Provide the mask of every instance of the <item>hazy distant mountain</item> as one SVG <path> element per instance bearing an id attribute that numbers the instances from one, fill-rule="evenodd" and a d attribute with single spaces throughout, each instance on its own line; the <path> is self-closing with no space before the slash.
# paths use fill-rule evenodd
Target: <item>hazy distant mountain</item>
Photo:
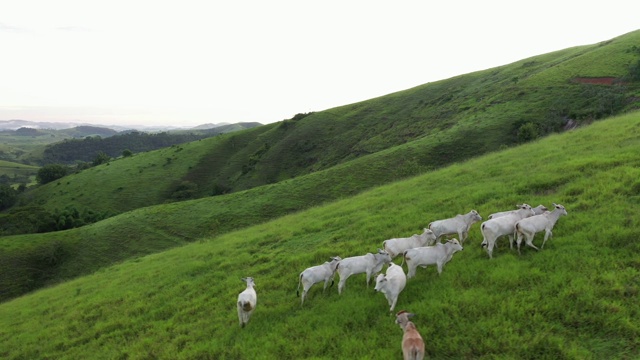
<path id="1" fill-rule="evenodd" d="M 193 127 L 193 129 L 210 129 L 215 128 L 226 125 L 230 125 L 230 123 L 225 122 L 223 123 L 218 123 L 216 124 L 212 123 L 208 123 L 196 126 L 197 127 Z"/>
<path id="2" fill-rule="evenodd" d="M 39 129 L 50 129 L 59 130 L 71 128 L 81 126 L 95 126 L 95 125 L 84 123 L 62 122 L 43 122 L 31 121 L 14 119 L 12 120 L 8 120 L 0 121 L 0 130 L 16 130 L 20 128 L 25 127 Z"/>
<path id="3" fill-rule="evenodd" d="M 216 124 L 210 123 L 199 125 L 194 127 L 184 126 L 141 125 L 101 125 L 84 123 L 68 122 L 43 122 L 15 119 L 11 120 L 0 120 L 0 131 L 5 130 L 16 130 L 24 127 L 28 128 L 61 130 L 83 126 L 89 126 L 107 128 L 118 131 L 131 130 L 135 130 L 152 132 L 174 130 L 187 130 L 191 129 L 200 130 L 216 128 L 222 126 L 230 125 L 230 123 L 220 123 Z"/>

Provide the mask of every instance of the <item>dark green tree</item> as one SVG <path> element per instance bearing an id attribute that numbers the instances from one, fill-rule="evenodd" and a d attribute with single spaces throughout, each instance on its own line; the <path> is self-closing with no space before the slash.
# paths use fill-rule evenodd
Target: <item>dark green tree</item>
<path id="1" fill-rule="evenodd" d="M 101 151 L 100 151 L 94 159 L 92 163 L 95 166 L 109 162 L 111 159 L 111 157 L 105 153 Z"/>
<path id="2" fill-rule="evenodd" d="M 535 139 L 538 138 L 539 134 L 537 126 L 533 123 L 532 122 L 528 122 L 519 127 L 517 135 L 518 141 L 523 142 L 527 142 Z"/>
<path id="3" fill-rule="evenodd" d="M 63 177 L 69 173 L 69 169 L 67 166 L 60 164 L 48 164 L 39 169 L 36 178 L 37 182 L 41 184 L 45 184 Z"/>

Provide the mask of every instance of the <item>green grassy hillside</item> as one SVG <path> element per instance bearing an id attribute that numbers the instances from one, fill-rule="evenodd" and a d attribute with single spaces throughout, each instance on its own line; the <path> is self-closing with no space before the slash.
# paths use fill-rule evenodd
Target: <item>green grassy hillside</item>
<path id="1" fill-rule="evenodd" d="M 640 93 L 638 82 L 625 80 L 640 57 L 637 45 L 640 41 L 640 30 L 599 44 L 572 48 L 534 57 L 503 66 L 432 83 L 366 101 L 295 117 L 289 120 L 180 147 L 136 156 L 84 174 L 75 175 L 26 194 L 22 204 L 38 204 L 50 210 L 71 205 L 80 209 L 89 208 L 97 212 L 121 212 L 178 199 L 203 197 L 245 190 L 348 164 L 351 176 L 336 179 L 335 187 L 351 187 L 360 181 L 359 190 L 436 168 L 485 153 L 528 141 L 551 132 L 560 131 L 569 120 L 581 124 L 638 107 Z M 613 77 L 623 82 L 614 86 L 587 85 L 573 80 L 581 77 Z M 360 172 L 368 172 L 369 179 L 357 178 Z M 380 156 L 387 160 L 382 165 Z M 148 186 L 151 177 L 154 186 Z M 90 187 L 92 196 L 86 194 Z"/>
<path id="2" fill-rule="evenodd" d="M 503 104 L 492 98 L 471 100 L 470 92 L 492 87 L 499 89 L 500 85 L 491 85 L 492 79 L 512 77 L 514 71 L 524 69 L 530 74 L 516 83 L 539 82 L 543 73 L 567 62 L 581 62 L 582 57 L 614 48 L 632 57 L 634 53 L 621 50 L 633 48 L 628 41 L 640 35 L 638 31 L 601 45 L 573 48 L 499 68 L 462 76 L 364 102 L 248 130 L 120 159 L 59 180 L 24 194 L 22 204 L 40 205 L 51 212 L 73 206 L 80 211 L 89 208 L 101 213 L 124 214 L 112 221 L 64 232 L 0 238 L 5 250 L 0 256 L 0 263 L 11 264 L 12 271 L 0 272 L 0 299 L 8 299 L 41 287 L 86 274 L 119 261 L 165 249 L 169 247 L 253 225 L 290 213 L 353 195 L 370 188 L 432 170 L 453 162 L 501 147 L 496 141 L 510 126 L 499 126 L 497 122 L 513 118 L 520 112 L 531 111 L 526 101 L 512 99 Z M 424 111 L 438 109 L 436 94 L 451 94 L 451 100 L 439 99 L 447 106 L 463 100 L 487 105 L 480 115 L 464 119 L 465 109 L 451 110 L 451 116 L 461 120 L 456 124 L 397 146 L 380 149 L 368 155 L 340 158 L 328 138 L 336 137 L 335 148 L 346 139 L 359 142 L 383 141 L 410 129 L 400 127 L 401 121 L 394 122 L 397 132 L 382 127 L 386 108 L 399 112 L 398 119 L 404 119 L 404 108 L 410 109 L 412 104 L 429 101 Z M 278 164 L 296 164 L 294 158 L 275 157 L 275 147 L 282 156 L 301 153 L 292 144 L 304 143 L 305 139 L 325 143 L 320 147 L 327 149 L 325 159 L 309 166 L 316 169 L 305 175 L 263 186 L 259 175 L 284 171 Z M 209 194 L 226 191 L 226 185 L 217 180 L 233 178 L 252 189 L 157 207 L 145 206 L 180 200 L 208 188 Z M 541 98 L 536 103 L 551 101 L 541 88 L 525 90 Z M 363 116 L 357 123 L 370 121 L 371 126 L 348 128 L 348 120 Z M 562 76 L 564 88 L 577 86 Z M 575 70 L 588 77 L 595 73 Z M 380 106 L 380 111 L 372 111 L 368 106 Z M 622 77 L 623 70 L 609 73 Z M 275 146 L 264 146 L 281 138 Z M 470 125 L 464 122 L 483 117 Z M 424 94 L 431 94 L 434 99 L 426 99 Z M 311 145 L 309 152 L 319 151 Z M 416 134 L 424 130 L 416 127 Z M 503 90 L 502 97 L 510 93 Z"/>
<path id="3" fill-rule="evenodd" d="M 385 359 L 400 357 L 401 329 L 394 323 L 383 295 L 365 287 L 363 274 L 350 278 L 341 297 L 333 287 L 323 294 L 320 284 L 313 286 L 303 309 L 295 295 L 298 274 L 305 268 L 322 263 L 332 256 L 354 256 L 373 251 L 387 238 L 412 235 L 434 220 L 477 209 L 482 216 L 523 203 L 551 205 L 552 201 L 565 205 L 569 213 L 556 224 L 553 237 L 541 252 L 526 248 L 520 257 L 502 240 L 491 261 L 480 245 L 479 223 L 474 226 L 462 252 L 456 254 L 439 277 L 434 268 L 420 269 L 401 294 L 397 307 L 418 314 L 414 321 L 425 339 L 428 357 L 447 359 L 632 359 L 640 356 L 640 263 L 638 259 L 640 227 L 640 112 L 605 120 L 580 129 L 488 155 L 405 180 L 382 186 L 329 204 L 163 252 L 131 260 L 67 282 L 0 304 L 0 356 L 7 359 L 48 358 L 64 359 L 95 358 L 232 359 L 330 358 Z M 141 237 L 152 231 L 147 247 L 169 237 L 162 229 L 173 229 L 174 238 L 204 210 L 194 201 L 142 209 L 73 231 L 85 231 L 84 248 L 100 247 L 88 235 L 113 231 L 114 242 L 134 232 Z M 239 329 L 234 300 L 244 287 L 240 277 L 253 276 L 257 285 L 258 306 L 247 328 Z M 18 238 L 2 239 L 2 249 L 25 246 Z M 123 242 L 100 251 L 108 257 L 127 244 Z M 192 211 L 177 212 L 179 206 L 192 205 Z"/>

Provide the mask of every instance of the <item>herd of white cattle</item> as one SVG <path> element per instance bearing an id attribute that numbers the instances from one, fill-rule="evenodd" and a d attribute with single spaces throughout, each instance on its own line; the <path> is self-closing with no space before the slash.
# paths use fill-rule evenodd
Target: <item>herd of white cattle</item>
<path id="1" fill-rule="evenodd" d="M 377 274 L 376 278 L 375 291 L 384 294 L 392 312 L 395 308 L 399 295 L 405 287 L 407 279 L 415 276 L 417 267 L 437 266 L 438 275 L 442 273 L 444 265 L 452 259 L 454 253 L 463 250 L 463 245 L 473 224 L 483 219 L 475 209 L 469 213 L 431 222 L 422 234 L 415 234 L 410 237 L 389 239 L 382 242 L 383 249 L 378 249 L 377 253 L 344 258 L 337 256 L 322 264 L 310 267 L 300 273 L 297 292 L 297 296 L 302 285 L 301 307 L 310 288 L 317 283 L 324 282 L 324 292 L 329 284 L 333 285 L 335 273 L 339 275 L 338 293 L 342 294 L 347 280 L 351 275 L 366 274 L 367 288 L 372 275 Z M 511 249 L 516 239 L 518 254 L 523 238 L 526 245 L 538 250 L 533 241 L 535 234 L 544 231 L 545 235 L 541 248 L 552 235 L 552 230 L 559 217 L 567 214 L 565 207 L 554 203 L 552 212 L 542 205 L 533 208 L 527 204 L 518 205 L 515 210 L 493 213 L 481 224 L 480 229 L 483 236 L 482 246 L 491 259 L 497 239 L 502 236 L 508 236 Z M 409 319 L 413 314 L 401 310 L 396 316 L 396 322 L 404 331 L 402 348 L 405 359 L 422 359 L 424 355 L 424 343 L 415 326 Z M 237 304 L 238 315 L 241 328 L 247 324 L 257 304 L 257 296 L 253 277 L 241 279 L 247 284 L 246 289 L 239 294 Z M 453 238 L 442 243 L 440 239 L 448 235 L 457 235 L 460 240 Z M 400 254 L 403 258 L 401 265 L 395 264 L 392 260 Z M 385 264 L 389 264 L 384 274 L 380 273 Z M 406 261 L 408 270 L 405 276 L 403 266 Z"/>

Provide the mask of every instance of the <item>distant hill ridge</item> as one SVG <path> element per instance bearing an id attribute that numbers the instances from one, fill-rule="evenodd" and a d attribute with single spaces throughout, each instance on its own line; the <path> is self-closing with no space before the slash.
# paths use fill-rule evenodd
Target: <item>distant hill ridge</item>
<path id="1" fill-rule="evenodd" d="M 16 119 L 11 120 L 0 120 L 0 130 L 16 130 L 23 127 L 38 129 L 46 129 L 61 130 L 80 127 L 88 127 L 107 128 L 117 131 L 121 131 L 133 129 L 140 131 L 164 131 L 173 130 L 196 129 L 208 129 L 226 125 L 230 125 L 231 124 L 226 122 L 215 124 L 211 123 L 203 124 L 196 126 L 171 126 L 149 125 L 100 125 L 85 123 L 69 122 L 35 121 Z"/>
<path id="2" fill-rule="evenodd" d="M 45 164 L 59 163 L 64 164 L 74 164 L 81 161 L 90 162 L 97 156 L 102 153 L 114 158 L 121 156 L 124 150 L 128 150 L 135 153 L 145 152 L 198 140 L 225 133 L 236 131 L 262 125 L 259 123 L 240 123 L 217 126 L 212 128 L 207 127 L 197 130 L 156 132 L 152 133 L 133 131 L 119 132 L 99 131 L 103 128 L 88 127 L 86 126 L 73 128 L 65 131 L 74 130 L 85 136 L 92 135 L 99 135 L 99 137 L 88 137 L 81 139 L 69 139 L 46 146 L 41 159 L 38 163 Z"/>

